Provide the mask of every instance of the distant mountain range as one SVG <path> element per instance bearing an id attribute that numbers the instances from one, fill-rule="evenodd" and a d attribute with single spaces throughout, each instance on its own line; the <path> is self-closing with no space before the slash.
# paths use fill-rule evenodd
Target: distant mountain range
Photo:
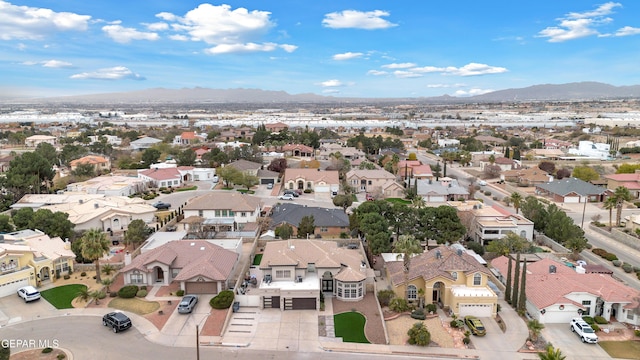
<path id="1" fill-rule="evenodd" d="M 596 82 L 577 82 L 579 83 L 537 85 L 523 88 L 501 90 L 471 97 L 454 97 L 446 95 L 437 97 L 399 98 L 349 98 L 319 95 L 310 93 L 300 94 L 290 94 L 284 91 L 275 91 L 255 89 L 232 89 L 190 88 L 177 89 L 155 88 L 130 92 L 108 93 L 77 96 L 53 97 L 34 99 L 20 99 L 20 103 L 91 103 L 96 104 L 173 103 L 320 103 L 343 103 L 410 102 L 451 103 L 492 102 L 533 101 L 559 101 L 640 98 L 640 85 L 628 86 L 617 86 Z M 8 103 L 16 102 L 16 99 L 0 99 L 0 102 Z"/>

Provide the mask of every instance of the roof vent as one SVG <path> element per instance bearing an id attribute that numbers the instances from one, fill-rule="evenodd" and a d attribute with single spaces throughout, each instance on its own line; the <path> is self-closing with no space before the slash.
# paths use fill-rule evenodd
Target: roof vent
<path id="1" fill-rule="evenodd" d="M 201 249 L 199 250 L 204 251 L 205 249 L 205 247 L 203 246 L 199 248 Z"/>
<path id="2" fill-rule="evenodd" d="M 549 273 L 553 274 L 556 273 L 556 266 L 554 265 L 550 265 L 549 268 Z"/>
<path id="3" fill-rule="evenodd" d="M 196 243 L 192 242 L 191 241 L 190 246 L 195 246 L 195 244 Z"/>
<path id="4" fill-rule="evenodd" d="M 457 255 L 460 256 L 462 256 L 463 252 L 463 251 L 462 249 L 458 249 L 457 251 Z"/>
<path id="5" fill-rule="evenodd" d="M 98 203 L 94 203 L 94 208 L 97 208 L 95 209 L 99 208 L 99 204 Z"/>
<path id="6" fill-rule="evenodd" d="M 441 251 L 440 250 L 436 250 L 435 255 L 436 259 L 441 259 L 442 257 Z"/>
<path id="7" fill-rule="evenodd" d="M 83 200 L 81 199 L 79 199 L 79 204 L 83 204 Z"/>

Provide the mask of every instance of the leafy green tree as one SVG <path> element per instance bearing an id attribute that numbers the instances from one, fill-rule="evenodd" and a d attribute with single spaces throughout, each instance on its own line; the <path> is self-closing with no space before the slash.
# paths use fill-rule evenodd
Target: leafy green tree
<path id="1" fill-rule="evenodd" d="M 193 166 L 195 163 L 197 156 L 197 155 L 193 149 L 188 148 L 178 153 L 176 161 L 178 166 Z"/>
<path id="2" fill-rule="evenodd" d="M 506 256 L 510 254 L 522 252 L 526 250 L 530 247 L 530 243 L 524 238 L 512 232 L 510 232 L 501 238 L 492 240 L 486 247 L 486 251 Z"/>
<path id="3" fill-rule="evenodd" d="M 15 230 L 13 223 L 12 224 L 10 215 L 0 214 L 0 232 L 5 233 L 11 232 Z"/>
<path id="4" fill-rule="evenodd" d="M 85 232 L 81 238 L 81 252 L 84 259 L 95 262 L 96 272 L 96 281 L 101 284 L 100 258 L 101 258 L 110 251 L 110 244 L 105 233 L 98 229 L 93 228 Z"/>
<path id="5" fill-rule="evenodd" d="M 546 225 L 543 231 L 544 231 L 545 235 L 553 239 L 562 244 L 566 243 L 570 239 L 574 237 L 584 237 L 584 231 L 579 226 L 575 225 L 574 221 L 563 211 L 554 204 L 550 204 L 547 208 L 547 216 Z"/>
<path id="6" fill-rule="evenodd" d="M 270 164 L 267 166 L 267 170 L 273 171 L 276 172 L 283 174 L 287 167 L 287 162 L 286 158 L 277 158 L 272 160 Z"/>
<path id="7" fill-rule="evenodd" d="M 621 226 L 622 210 L 626 201 L 631 201 L 632 197 L 629 189 L 623 186 L 618 186 L 614 191 L 614 193 L 611 197 L 615 198 L 616 204 L 616 226 L 619 227 Z"/>
<path id="8" fill-rule="evenodd" d="M 227 153 L 216 147 L 201 156 L 202 161 L 207 163 L 209 167 L 213 168 L 217 168 L 224 164 L 229 163 L 229 157 Z"/>
<path id="9" fill-rule="evenodd" d="M 520 253 L 517 253 L 516 255 L 514 275 L 514 283 L 512 291 L 512 299 L 511 304 L 515 310 L 518 308 L 519 295 L 520 271 Z"/>
<path id="10" fill-rule="evenodd" d="M 521 194 L 517 192 L 513 192 L 510 196 L 511 203 L 512 203 L 515 210 L 517 215 L 518 213 L 523 199 Z"/>
<path id="11" fill-rule="evenodd" d="M 334 197 L 332 201 L 335 206 L 340 207 L 346 212 L 346 209 L 350 207 L 353 203 L 352 197 L 347 195 L 339 194 Z"/>
<path id="12" fill-rule="evenodd" d="M 54 165 L 59 165 L 58 162 L 58 155 L 57 151 L 54 146 L 48 143 L 41 143 L 36 146 L 35 152 L 39 154 L 44 158 L 46 159 L 49 164 Z"/>
<path id="13" fill-rule="evenodd" d="M 224 182 L 226 187 L 228 187 L 232 184 L 236 184 L 242 182 L 242 173 L 237 169 L 231 166 L 226 166 L 224 167 L 220 167 L 216 169 L 216 173 Z"/>
<path id="14" fill-rule="evenodd" d="M 563 355 L 560 349 L 554 349 L 553 345 L 548 345 L 545 352 L 542 352 L 538 353 L 539 359 L 542 360 L 565 360 L 566 356 Z"/>
<path id="15" fill-rule="evenodd" d="M 27 152 L 14 158 L 10 163 L 9 168 L 5 174 L 5 177 L 0 178 L 0 185 L 4 186 L 8 193 L 13 195 L 14 202 L 18 200 L 28 193 L 44 193 L 48 192 L 47 188 L 55 175 L 50 162 L 44 157 L 36 152 Z"/>
<path id="16" fill-rule="evenodd" d="M 158 150 L 154 148 L 149 148 L 144 150 L 142 154 L 142 161 L 144 165 L 145 168 L 149 168 L 151 165 L 156 163 L 160 157 L 162 153 Z"/>
<path id="17" fill-rule="evenodd" d="M 587 248 L 588 244 L 588 242 L 586 238 L 581 236 L 576 236 L 569 238 L 563 245 L 568 249 L 572 251 L 572 256 L 574 259 L 578 259 L 578 254 Z"/>
<path id="18" fill-rule="evenodd" d="M 574 168 L 572 175 L 574 177 L 580 179 L 584 181 L 589 182 L 600 179 L 600 174 L 595 170 L 591 167 L 587 166 L 578 166 Z"/>
<path id="19" fill-rule="evenodd" d="M 16 211 L 14 209 L 12 212 L 12 220 L 17 230 L 28 229 L 31 223 L 34 213 L 33 208 L 21 208 Z"/>
<path id="20" fill-rule="evenodd" d="M 286 240 L 290 239 L 293 234 L 293 228 L 288 224 L 284 224 L 277 227 L 276 227 L 275 231 L 275 235 L 279 237 L 284 240 Z"/>
<path id="21" fill-rule="evenodd" d="M 47 209 L 38 209 L 33 215 L 28 225 L 28 228 L 33 229 L 39 229 L 51 237 L 59 237 L 63 239 L 72 237 L 75 224 L 68 220 L 69 214 L 62 212 L 53 212 Z"/>
<path id="22" fill-rule="evenodd" d="M 244 187 L 248 190 L 249 190 L 254 186 L 259 184 L 259 179 L 257 176 L 249 174 L 243 173 L 238 184 L 243 186 Z"/>
<path id="23" fill-rule="evenodd" d="M 82 163 L 84 164 L 79 164 L 72 172 L 73 175 L 79 177 L 84 178 L 88 178 L 93 177 L 97 174 L 95 172 L 95 168 L 92 164 L 86 163 Z"/>
<path id="24" fill-rule="evenodd" d="M 511 303 L 512 283 L 512 258 L 509 254 L 508 257 L 508 266 L 506 282 L 505 291 L 505 300 L 509 303 Z"/>
<path id="25" fill-rule="evenodd" d="M 430 207 L 418 209 L 418 221 L 416 237 L 422 241 L 425 241 L 430 239 L 435 240 L 438 244 L 451 243 L 461 240 L 466 233 L 466 229 L 461 222 L 456 210 L 452 207 L 443 205 L 438 207 Z"/>
<path id="26" fill-rule="evenodd" d="M 625 163 L 620 165 L 617 169 L 616 174 L 631 174 L 635 173 L 636 170 L 640 170 L 640 164 L 633 164 Z"/>
<path id="27" fill-rule="evenodd" d="M 540 323 L 537 319 L 533 319 L 528 321 L 527 326 L 529 330 L 530 336 L 532 342 L 537 342 L 539 336 L 543 328 L 544 329 L 545 328 L 544 324 Z"/>
<path id="28" fill-rule="evenodd" d="M 316 226 L 315 225 L 315 220 L 313 216 L 303 216 L 298 225 L 298 229 L 297 236 L 300 238 L 308 238 L 313 236 L 314 235 Z"/>
<path id="29" fill-rule="evenodd" d="M 417 322 L 408 330 L 407 335 L 409 336 L 408 343 L 412 345 L 424 346 L 428 346 L 431 341 L 431 337 L 430 333 L 427 328 L 423 322 Z"/>
<path id="30" fill-rule="evenodd" d="M 539 231 L 543 231 L 546 227 L 547 215 L 547 211 L 546 206 L 535 197 L 533 196 L 527 196 L 521 206 L 522 215 L 533 222 L 534 222 L 534 228 Z"/>
<path id="31" fill-rule="evenodd" d="M 139 219 L 135 219 L 130 222 L 127 228 L 124 238 L 126 245 L 133 245 L 134 248 L 136 248 L 146 240 L 148 236 L 149 232 L 148 227 L 143 220 Z"/>

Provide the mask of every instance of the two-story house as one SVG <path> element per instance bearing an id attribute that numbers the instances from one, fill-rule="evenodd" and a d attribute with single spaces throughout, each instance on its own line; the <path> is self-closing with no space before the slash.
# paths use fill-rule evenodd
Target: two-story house
<path id="1" fill-rule="evenodd" d="M 257 280 L 257 289 L 252 289 L 249 296 L 258 296 L 260 307 L 265 308 L 278 308 L 282 310 L 311 309 L 318 309 L 320 304 L 320 292 L 330 293 L 337 299 L 343 301 L 358 301 L 363 299 L 366 293 L 373 290 L 374 274 L 372 270 L 366 267 L 364 255 L 359 249 L 351 249 L 347 247 L 340 247 L 337 242 L 331 241 L 309 240 L 291 240 L 271 241 L 266 244 L 262 258 L 258 267 L 251 268 L 251 276 Z"/>
<path id="2" fill-rule="evenodd" d="M 262 209 L 262 202 L 260 198 L 253 196 L 237 192 L 213 192 L 194 198 L 183 207 L 184 217 L 184 221 L 188 226 L 187 231 L 198 234 L 209 235 L 218 233 L 241 232 L 250 229 L 255 233 L 256 228 L 255 225 Z M 198 236 L 201 238 L 208 238 L 208 236 Z"/>
<path id="3" fill-rule="evenodd" d="M 356 193 L 366 192 L 377 197 L 401 197 L 404 192 L 403 186 L 396 182 L 396 176 L 382 169 L 369 170 L 363 169 L 352 169 L 345 174 L 345 181 L 353 188 Z"/>
<path id="4" fill-rule="evenodd" d="M 95 155 L 88 155 L 78 159 L 72 160 L 69 164 L 72 171 L 74 171 L 81 165 L 89 165 L 93 168 L 95 173 L 98 174 L 110 172 L 111 167 L 111 163 L 109 158 L 103 156 Z"/>
<path id="5" fill-rule="evenodd" d="M 339 172 L 334 170 L 325 170 L 305 168 L 287 168 L 284 174 L 282 187 L 285 189 L 298 189 L 303 191 L 307 190 L 312 191 L 317 195 L 322 196 L 326 196 L 330 194 L 330 192 L 338 192 L 340 183 L 339 176 Z"/>
<path id="6" fill-rule="evenodd" d="M 434 303 L 448 308 L 459 317 L 470 315 L 481 317 L 496 317 L 498 297 L 489 286 L 490 270 L 477 261 L 475 257 L 464 251 L 445 246 L 440 246 L 436 248 L 418 255 L 412 256 L 406 269 L 402 254 L 396 254 L 391 261 L 385 261 L 386 272 L 396 296 L 417 304 L 423 295 L 425 303 Z"/>

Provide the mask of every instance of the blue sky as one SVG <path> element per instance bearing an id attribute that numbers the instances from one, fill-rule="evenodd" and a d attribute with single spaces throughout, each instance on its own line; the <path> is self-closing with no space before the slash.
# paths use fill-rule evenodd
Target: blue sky
<path id="1" fill-rule="evenodd" d="M 0 0 L 0 96 L 54 96 L 129 91 L 150 88 L 251 88 L 285 91 L 291 94 L 310 93 L 343 97 L 379 97 L 468 96 L 510 88 L 584 81 L 597 81 L 617 85 L 640 85 L 640 1 L 608 2 L 543 0 L 533 1 L 430 1 L 361 1 L 341 0 L 311 1 L 289 0 L 204 2 L 184 0 Z"/>

